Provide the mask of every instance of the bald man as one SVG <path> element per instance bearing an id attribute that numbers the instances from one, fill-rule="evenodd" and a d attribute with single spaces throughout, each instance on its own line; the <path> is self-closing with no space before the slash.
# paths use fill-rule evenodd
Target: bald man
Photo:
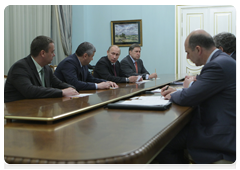
<path id="1" fill-rule="evenodd" d="M 97 63 L 94 69 L 94 73 L 93 75 L 94 77 L 103 79 L 111 81 L 118 83 L 124 83 L 128 82 L 133 83 L 137 81 L 138 79 L 138 76 L 131 76 L 129 77 L 125 75 L 122 71 L 120 66 L 120 62 L 118 60 L 119 57 L 121 52 L 119 47 L 115 45 L 111 45 L 107 51 L 107 56 L 102 57 Z M 139 80 L 140 81 L 143 79 L 141 78 Z"/>
<path id="2" fill-rule="evenodd" d="M 192 119 L 189 124 L 184 127 L 179 133 L 163 150 L 156 159 L 161 163 L 174 164 L 189 163 L 184 157 L 184 151 L 186 148 L 195 163 L 204 164 L 213 163 L 221 160 L 229 163 L 236 161 L 236 61 L 220 50 L 216 48 L 212 36 L 203 30 L 196 30 L 189 34 L 185 41 L 185 50 L 188 58 L 198 66 L 204 65 L 199 76 L 197 76 L 197 80 L 189 87 L 176 91 L 176 89 L 170 87 L 165 91 L 166 87 L 163 88 L 161 94 L 174 103 L 184 106 L 196 106 L 196 110 L 192 114 Z M 185 78 L 184 84 L 189 84 L 192 80 Z"/>

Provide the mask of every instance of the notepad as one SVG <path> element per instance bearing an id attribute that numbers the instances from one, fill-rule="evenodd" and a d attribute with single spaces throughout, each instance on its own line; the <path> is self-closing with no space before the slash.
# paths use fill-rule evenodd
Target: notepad
<path id="1" fill-rule="evenodd" d="M 169 108 L 171 104 L 172 103 L 168 100 L 165 100 L 164 97 L 160 96 L 142 96 L 138 97 L 134 97 L 129 99 L 130 100 L 119 101 L 115 103 L 111 103 L 107 105 L 108 108 L 125 109 L 136 109 L 153 110 L 165 110 Z"/>

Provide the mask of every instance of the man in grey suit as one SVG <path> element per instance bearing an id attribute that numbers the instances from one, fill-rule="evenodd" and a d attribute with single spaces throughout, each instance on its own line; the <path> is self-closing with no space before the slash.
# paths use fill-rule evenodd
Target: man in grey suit
<path id="1" fill-rule="evenodd" d="M 162 90 L 161 94 L 174 103 L 184 106 L 196 106 L 196 110 L 192 114 L 192 119 L 188 125 L 183 128 L 179 133 L 163 150 L 156 159 L 157 159 L 159 163 L 171 163 L 173 164 L 188 163 L 184 156 L 184 151 L 186 148 L 195 163 L 206 164 L 224 160 L 226 162 L 234 162 L 236 159 L 236 61 L 220 50 L 216 48 L 212 36 L 203 30 L 196 30 L 189 34 L 185 42 L 185 50 L 188 58 L 198 66 L 204 65 L 199 76 L 198 75 L 195 82 L 189 87 L 189 83 L 192 81 L 191 78 L 185 78 L 184 85 L 186 88 L 179 90 L 170 87 L 166 90 L 166 85 Z"/>
<path id="2" fill-rule="evenodd" d="M 44 36 L 38 36 L 32 41 L 31 46 L 31 50 L 30 55 L 20 60 L 13 64 L 9 71 L 5 86 L 4 93 L 4 102 L 8 102 L 25 99 L 44 98 L 60 97 L 65 96 L 75 95 L 79 94 L 74 87 L 61 81 L 53 75 L 52 69 L 47 65 L 51 63 L 54 56 L 55 56 L 54 51 L 54 43 L 52 39 L 48 37 Z"/>
<path id="3" fill-rule="evenodd" d="M 232 57 L 232 58 L 236 60 L 236 36 L 234 34 L 227 32 L 223 32 L 218 34 L 213 37 L 215 44 L 215 46 Z"/>
<path id="4" fill-rule="evenodd" d="M 121 61 L 121 68 L 124 74 L 129 77 L 130 76 L 134 76 L 141 75 L 143 79 L 148 79 L 157 78 L 157 74 L 155 73 L 150 74 L 145 68 L 143 64 L 143 62 L 140 58 L 141 47 L 137 44 L 132 44 L 129 48 L 129 55 L 128 55 L 124 58 Z"/>

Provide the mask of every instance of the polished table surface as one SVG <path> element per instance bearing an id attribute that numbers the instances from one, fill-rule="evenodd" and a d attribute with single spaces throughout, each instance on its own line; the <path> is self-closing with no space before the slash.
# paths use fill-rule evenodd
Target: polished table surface
<path id="1" fill-rule="evenodd" d="M 31 105 L 24 106 L 18 105 L 12 105 L 12 103 L 20 103 L 24 101 L 13 102 L 5 104 L 5 112 L 13 114 L 18 109 L 15 107 L 25 107 L 19 110 L 19 114 L 24 110 L 28 114 L 37 112 L 39 117 L 48 117 L 50 113 L 69 111 L 77 106 L 83 108 L 95 105 L 96 107 L 59 119 L 54 120 L 53 124 L 48 124 L 44 121 L 32 120 L 13 120 L 10 124 L 5 121 L 4 132 L 4 154 L 6 163 L 101 163 L 149 163 L 154 157 L 182 128 L 191 118 L 190 113 L 193 108 L 180 106 L 173 104 L 168 110 L 162 111 L 138 110 L 110 109 L 103 107 L 106 103 L 100 106 L 96 106 L 96 103 L 101 103 L 113 100 L 117 98 L 122 99 L 132 96 L 143 95 L 160 95 L 159 93 L 151 94 L 142 94 L 143 90 L 150 90 L 164 85 L 172 81 L 176 80 L 176 78 L 170 80 L 166 78 L 162 82 L 160 76 L 160 79 L 138 85 L 134 84 L 122 84 L 119 89 L 100 91 L 91 91 L 97 94 L 77 99 L 67 99 L 63 98 L 49 99 L 35 99 L 34 102 L 36 109 Z M 33 100 L 25 100 L 31 102 Z M 55 107 L 50 109 L 50 106 Z"/>
<path id="2" fill-rule="evenodd" d="M 76 114 L 90 110 L 94 108 L 102 106 L 115 101 L 135 95 L 144 91 L 153 89 L 166 84 L 177 79 L 181 79 L 181 76 L 171 75 L 160 75 L 159 78 L 145 83 L 139 84 L 139 85 L 134 83 L 128 84 L 124 83 L 119 85 L 119 89 L 111 89 L 103 91 L 96 93 L 96 90 L 94 90 L 94 94 L 87 97 L 83 97 L 75 99 L 71 99 L 70 97 L 57 98 L 37 99 L 32 99 L 22 100 L 6 103 L 4 105 L 4 118 L 9 120 L 14 119 L 34 120 L 43 121 L 47 121 L 51 122 L 60 119 Z"/>

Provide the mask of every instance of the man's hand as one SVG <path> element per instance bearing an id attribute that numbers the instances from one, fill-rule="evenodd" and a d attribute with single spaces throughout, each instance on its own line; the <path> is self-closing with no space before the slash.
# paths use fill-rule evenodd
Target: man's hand
<path id="1" fill-rule="evenodd" d="M 117 88 L 118 88 L 118 85 L 116 83 L 109 81 L 105 82 L 102 82 L 97 84 L 99 90 L 100 89 L 109 89 L 110 87 Z"/>
<path id="2" fill-rule="evenodd" d="M 129 78 L 128 76 L 129 82 L 134 83 L 136 82 L 138 78 L 138 76 L 130 76 Z M 142 79 L 143 81 L 142 76 L 138 81 L 142 81 Z"/>
<path id="3" fill-rule="evenodd" d="M 163 87 L 161 90 L 161 95 L 164 96 L 164 99 L 168 99 L 168 101 L 171 97 L 170 93 L 171 95 L 171 93 L 176 91 L 176 89 L 167 85 L 168 86 Z"/>
<path id="4" fill-rule="evenodd" d="M 117 88 L 119 87 L 115 82 L 107 81 L 110 83 L 110 87 Z"/>
<path id="5" fill-rule="evenodd" d="M 193 81 L 196 81 L 196 76 L 185 76 L 185 81 L 184 79 L 183 86 L 184 88 L 188 88 L 190 83 Z"/>
<path id="6" fill-rule="evenodd" d="M 68 88 L 64 89 L 62 89 L 62 95 L 63 97 L 76 95 L 80 94 L 76 91 L 77 90 L 71 87 Z"/>
<path id="7" fill-rule="evenodd" d="M 149 75 L 149 79 L 156 78 L 157 78 L 157 74 L 155 73 L 153 73 Z"/>

